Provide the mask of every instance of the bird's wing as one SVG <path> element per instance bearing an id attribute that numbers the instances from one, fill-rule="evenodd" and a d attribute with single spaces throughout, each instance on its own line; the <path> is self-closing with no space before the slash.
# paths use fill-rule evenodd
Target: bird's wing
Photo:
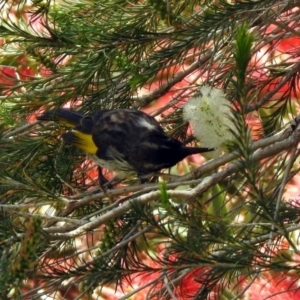
<path id="1" fill-rule="evenodd" d="M 173 165 L 183 158 L 180 150 L 182 146 L 181 142 L 166 135 L 157 121 L 152 117 L 140 111 L 130 110 L 116 110 L 104 113 L 95 122 L 92 134 L 95 143 L 99 149 L 97 155 L 100 159 L 115 160 L 119 162 L 119 168 L 135 170 L 139 175 L 148 174 Z"/>
<path id="2" fill-rule="evenodd" d="M 114 147 L 118 151 L 125 157 L 127 156 L 127 152 L 137 148 L 144 140 L 149 132 L 157 132 L 164 133 L 158 122 L 152 117 L 140 111 L 125 109 L 120 109 L 118 110 L 113 110 L 107 111 L 93 118 L 94 121 L 94 125 L 92 133 L 94 142 L 100 150 L 99 155 L 105 157 L 108 146 Z"/>

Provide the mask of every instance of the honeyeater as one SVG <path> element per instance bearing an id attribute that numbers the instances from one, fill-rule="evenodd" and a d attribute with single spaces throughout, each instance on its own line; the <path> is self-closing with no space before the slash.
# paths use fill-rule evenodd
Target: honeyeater
<path id="1" fill-rule="evenodd" d="M 37 118 L 38 120 L 60 122 L 70 127 L 70 130 L 62 135 L 62 139 L 67 143 L 73 145 L 89 154 L 90 158 L 99 165 L 117 173 L 120 178 L 125 178 L 135 173 L 141 179 L 146 178 L 152 174 L 159 172 L 161 169 L 170 168 L 189 155 L 204 152 L 212 151 L 213 148 L 188 147 L 178 140 L 167 135 L 155 118 L 139 110 L 125 109 L 103 109 L 88 115 L 84 115 L 72 110 L 60 108 L 60 109 L 46 111 Z"/>

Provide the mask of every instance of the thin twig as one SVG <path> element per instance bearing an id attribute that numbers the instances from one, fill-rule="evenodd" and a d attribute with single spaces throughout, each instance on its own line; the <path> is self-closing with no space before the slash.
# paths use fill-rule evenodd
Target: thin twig
<path id="1" fill-rule="evenodd" d="M 19 134 L 25 131 L 30 131 L 27 129 L 30 129 L 35 126 L 40 122 L 38 121 L 33 121 L 35 122 L 26 123 L 26 124 L 22 126 L 17 128 L 17 129 L 10 131 L 4 134 L 3 133 L 2 140 L 7 139 L 14 136 Z"/>
<path id="2" fill-rule="evenodd" d="M 178 73 L 170 79 L 165 83 L 161 84 L 159 88 L 138 99 L 135 100 L 134 107 L 135 108 L 143 107 L 151 103 L 153 100 L 158 98 L 162 96 L 166 93 L 177 83 L 183 80 L 186 76 L 195 71 L 199 68 L 200 64 L 201 65 L 210 59 L 212 55 L 212 53 L 210 52 L 200 59 L 193 63 L 187 68 L 183 71 L 179 73 Z"/>
<path id="3" fill-rule="evenodd" d="M 293 77 L 296 73 L 300 71 L 300 62 L 299 62 L 294 65 L 294 66 L 280 82 L 276 87 L 269 92 L 265 94 L 265 95 L 261 100 L 256 102 L 257 103 L 253 105 L 249 105 L 246 110 L 247 113 L 254 111 L 258 109 L 271 99 L 271 97 L 278 93 L 278 91 L 286 85 Z"/>

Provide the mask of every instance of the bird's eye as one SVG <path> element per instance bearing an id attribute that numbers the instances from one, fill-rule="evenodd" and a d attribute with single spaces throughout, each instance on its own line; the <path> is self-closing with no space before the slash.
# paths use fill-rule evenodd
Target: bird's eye
<path id="1" fill-rule="evenodd" d="M 86 131 L 91 131 L 94 124 L 92 118 L 90 117 L 84 117 L 81 121 L 80 123 L 83 129 L 88 130 Z"/>

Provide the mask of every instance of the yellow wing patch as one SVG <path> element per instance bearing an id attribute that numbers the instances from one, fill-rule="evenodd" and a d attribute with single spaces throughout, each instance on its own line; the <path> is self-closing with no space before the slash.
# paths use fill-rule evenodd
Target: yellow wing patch
<path id="1" fill-rule="evenodd" d="M 62 137 L 65 142 L 75 146 L 76 147 L 90 154 L 94 155 L 96 154 L 98 149 L 93 140 L 91 134 L 82 133 L 82 132 L 74 130 L 73 130 L 64 134 Z"/>

